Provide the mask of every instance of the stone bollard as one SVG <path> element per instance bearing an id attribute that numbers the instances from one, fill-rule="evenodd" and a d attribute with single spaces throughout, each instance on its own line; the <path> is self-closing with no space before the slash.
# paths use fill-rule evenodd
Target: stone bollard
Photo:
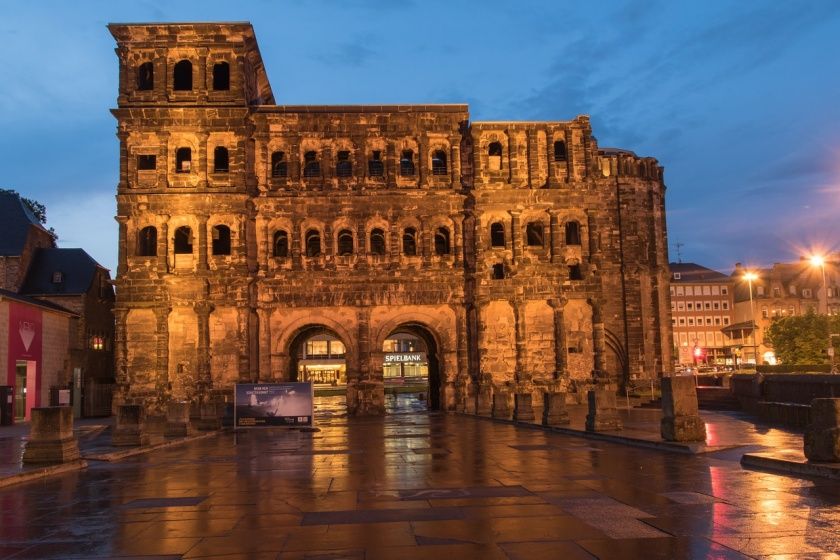
<path id="1" fill-rule="evenodd" d="M 80 455 L 77 441 L 73 433 L 73 407 L 63 407 L 52 407 L 32 408 L 31 413 L 31 425 L 29 439 L 26 444 L 23 455 L 23 463 L 27 464 L 40 463 L 61 463 L 73 461 L 79 459 Z"/>
<path id="2" fill-rule="evenodd" d="M 196 428 L 200 431 L 212 431 L 221 429 L 221 417 L 223 414 L 223 404 L 221 408 L 217 403 L 201 403 L 199 407 L 199 418 L 197 418 L 195 422 Z"/>
<path id="3" fill-rule="evenodd" d="M 502 419 L 510 419 L 511 415 L 510 402 L 510 394 L 506 391 L 495 391 L 492 400 L 492 417 Z"/>
<path id="4" fill-rule="evenodd" d="M 190 433 L 190 404 L 187 402 L 175 402 L 167 404 L 166 425 L 164 435 L 169 438 L 174 437 L 187 437 Z"/>
<path id="5" fill-rule="evenodd" d="M 117 409 L 116 422 L 112 433 L 111 442 L 113 446 L 136 446 L 147 445 L 151 442 L 149 435 L 146 431 L 145 418 L 145 411 L 143 407 L 139 405 L 119 405 Z"/>
<path id="6" fill-rule="evenodd" d="M 588 413 L 586 419 L 586 431 L 596 431 L 619 430 L 623 428 L 622 422 L 618 416 L 616 405 L 616 397 L 614 392 L 602 389 L 588 391 Z"/>
<path id="7" fill-rule="evenodd" d="M 514 421 L 530 423 L 534 422 L 535 418 L 532 402 L 532 397 L 531 393 L 516 393 L 514 396 L 514 410 L 513 417 Z"/>
<path id="8" fill-rule="evenodd" d="M 568 412 L 566 408 L 566 393 L 562 392 L 544 392 L 542 424 L 546 426 L 551 426 L 569 424 L 570 420 Z"/>
<path id="9" fill-rule="evenodd" d="M 483 384 L 479 386 L 476 395 L 476 407 L 475 414 L 482 416 L 490 416 L 492 411 L 493 399 L 493 394 L 492 387 L 488 384 Z"/>
<path id="10" fill-rule="evenodd" d="M 689 376 L 677 376 L 673 377 L 663 377 L 661 381 L 662 403 L 661 435 L 664 440 L 669 441 L 687 442 L 694 441 L 705 441 L 706 437 L 705 424 L 699 414 L 696 389 L 693 378 Z"/>
<path id="11" fill-rule="evenodd" d="M 840 462 L 840 398 L 818 398 L 811 401 L 810 422 L 804 434 L 804 454 L 809 461 L 820 462 Z"/>
<path id="12" fill-rule="evenodd" d="M 464 405 L 464 414 L 476 414 L 476 410 L 477 388 L 475 384 L 471 383 L 466 387 L 466 397 Z"/>

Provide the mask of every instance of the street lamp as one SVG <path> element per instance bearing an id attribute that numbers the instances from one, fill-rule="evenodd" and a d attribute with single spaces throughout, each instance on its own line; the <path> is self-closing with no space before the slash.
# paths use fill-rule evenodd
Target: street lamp
<path id="1" fill-rule="evenodd" d="M 821 255 L 812 255 L 809 260 L 811 265 L 815 267 L 819 267 L 821 271 L 822 283 L 822 296 L 825 300 L 824 311 L 828 320 L 828 295 L 825 272 L 826 259 Z M 830 357 L 831 373 L 836 373 L 834 358 L 834 350 L 831 331 L 830 321 L 828 325 L 829 335 L 827 353 Z"/>
<path id="2" fill-rule="evenodd" d="M 757 327 L 755 319 L 754 304 L 752 286 L 753 281 L 757 280 L 759 277 L 756 273 L 750 271 L 743 273 L 743 278 L 748 282 L 750 305 L 751 320 L 753 329 L 752 333 L 753 343 L 753 354 L 756 367 L 758 364 L 757 352 L 756 335 Z"/>

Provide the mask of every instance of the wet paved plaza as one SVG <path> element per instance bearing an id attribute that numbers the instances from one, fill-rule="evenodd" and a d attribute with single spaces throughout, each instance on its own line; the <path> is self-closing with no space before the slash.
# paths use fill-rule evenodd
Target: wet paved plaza
<path id="1" fill-rule="evenodd" d="M 137 556 L 167 558 L 347 558 L 354 559 L 479 558 L 483 559 L 600 558 L 839 558 L 840 542 L 840 482 L 798 478 L 742 469 L 739 454 L 728 451 L 692 455 L 638 448 L 580 438 L 478 418 L 423 412 L 423 403 L 412 403 L 383 418 L 351 419 L 326 411 L 316 433 L 267 429 L 224 434 L 113 463 L 95 462 L 87 470 L 0 490 L 0 558 L 108 558 Z"/>

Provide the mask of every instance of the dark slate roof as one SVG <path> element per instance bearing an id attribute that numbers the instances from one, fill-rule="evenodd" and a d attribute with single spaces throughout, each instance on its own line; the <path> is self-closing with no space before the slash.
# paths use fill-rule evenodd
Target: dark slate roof
<path id="1" fill-rule="evenodd" d="M 4 298 L 56 311 L 75 316 L 79 316 L 76 313 L 50 301 L 40 300 L 3 289 L 0 289 L 0 298 Z"/>
<path id="2" fill-rule="evenodd" d="M 43 228 L 38 220 L 22 201 L 19 195 L 15 193 L 0 191 L 0 256 L 17 256 L 22 254 L 31 225 Z"/>
<path id="3" fill-rule="evenodd" d="M 82 249 L 60 248 L 42 249 L 36 252 L 31 263 L 25 280 L 20 290 L 21 294 L 37 295 L 72 294 L 82 294 L 88 291 L 94 279 L 96 270 L 100 265 Z M 53 283 L 53 276 L 54 272 L 60 272 L 63 280 L 59 283 Z"/>
<path id="4" fill-rule="evenodd" d="M 730 277 L 722 273 L 702 266 L 695 263 L 669 263 L 669 268 L 671 275 L 671 283 L 700 283 L 731 282 Z M 674 273 L 680 273 L 680 279 L 674 279 Z"/>

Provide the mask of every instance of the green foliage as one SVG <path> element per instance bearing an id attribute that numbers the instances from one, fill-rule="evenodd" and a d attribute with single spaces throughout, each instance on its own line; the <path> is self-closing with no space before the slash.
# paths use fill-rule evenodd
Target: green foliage
<path id="1" fill-rule="evenodd" d="M 826 351 L 828 345 L 829 333 L 840 333 L 840 317 L 816 314 L 812 309 L 804 315 L 783 317 L 774 319 L 766 333 L 766 341 L 772 345 L 778 359 L 784 364 L 820 364 L 829 362 L 829 357 Z"/>

